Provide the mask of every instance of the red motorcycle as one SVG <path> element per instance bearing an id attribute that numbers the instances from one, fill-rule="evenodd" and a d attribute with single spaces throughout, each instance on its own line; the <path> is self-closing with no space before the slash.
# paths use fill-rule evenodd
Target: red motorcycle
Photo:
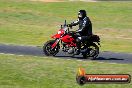
<path id="1" fill-rule="evenodd" d="M 60 47 L 63 52 L 68 52 L 68 54 L 72 54 L 70 55 L 74 56 L 74 52 L 77 50 L 76 43 L 75 38 L 76 40 L 76 33 L 73 31 L 69 31 L 70 27 L 67 26 L 66 21 L 65 22 L 63 26 L 61 24 L 61 29 L 59 30 L 57 34 L 53 35 L 51 38 L 55 39 L 54 40 L 50 40 L 45 43 L 43 47 L 43 51 L 46 56 L 54 56 L 60 51 Z M 99 36 L 95 35 L 93 35 L 89 37 L 86 41 L 81 44 L 81 49 L 80 51 L 83 56 L 83 58 L 90 58 L 88 57 L 96 58 L 98 56 L 99 52 L 100 40 Z"/>

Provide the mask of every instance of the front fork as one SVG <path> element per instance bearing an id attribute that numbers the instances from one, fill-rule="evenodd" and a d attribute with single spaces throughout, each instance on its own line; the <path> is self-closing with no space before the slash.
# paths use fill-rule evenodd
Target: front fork
<path id="1" fill-rule="evenodd" d="M 56 39 L 56 40 L 52 46 L 51 46 L 53 50 L 55 48 L 58 43 L 59 43 L 60 39 Z"/>

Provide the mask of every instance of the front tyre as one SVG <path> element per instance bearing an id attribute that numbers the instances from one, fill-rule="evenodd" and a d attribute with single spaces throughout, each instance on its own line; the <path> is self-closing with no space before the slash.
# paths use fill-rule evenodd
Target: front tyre
<path id="1" fill-rule="evenodd" d="M 53 50 L 51 46 L 54 44 L 55 40 L 50 40 L 46 42 L 43 47 L 43 51 L 46 56 L 55 56 L 59 51 L 59 43 Z"/>

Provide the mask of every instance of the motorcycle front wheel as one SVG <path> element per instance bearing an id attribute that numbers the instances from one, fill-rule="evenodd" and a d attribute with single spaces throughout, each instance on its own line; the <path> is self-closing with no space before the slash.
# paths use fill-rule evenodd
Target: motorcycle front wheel
<path id="1" fill-rule="evenodd" d="M 50 40 L 46 42 L 43 47 L 43 51 L 46 56 L 55 56 L 59 51 L 59 43 L 53 50 L 51 46 L 54 44 L 55 40 Z"/>

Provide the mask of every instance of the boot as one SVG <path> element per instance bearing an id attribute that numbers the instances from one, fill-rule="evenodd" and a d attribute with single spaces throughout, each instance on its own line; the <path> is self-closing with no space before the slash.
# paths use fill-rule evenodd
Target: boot
<path id="1" fill-rule="evenodd" d="M 80 53 L 80 49 L 77 49 L 74 54 L 75 55 L 79 55 Z"/>

